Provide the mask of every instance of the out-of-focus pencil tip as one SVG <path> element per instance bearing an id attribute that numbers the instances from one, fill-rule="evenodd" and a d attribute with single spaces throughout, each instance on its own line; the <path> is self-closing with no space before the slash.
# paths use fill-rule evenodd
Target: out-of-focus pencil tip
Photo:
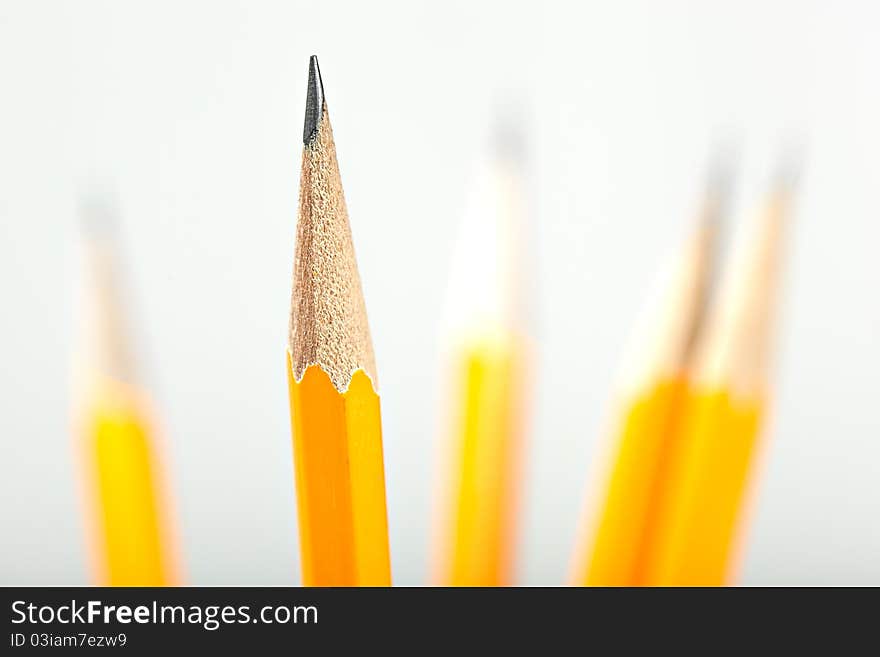
<path id="1" fill-rule="evenodd" d="M 790 141 L 783 148 L 779 157 L 772 183 L 775 190 L 785 193 L 792 193 L 798 185 L 801 177 L 804 159 L 804 148 L 802 142 L 798 141 Z"/>
<path id="2" fill-rule="evenodd" d="M 321 75 L 317 55 L 310 56 L 309 65 L 308 82 L 303 134 L 303 145 L 309 145 L 314 139 L 318 132 L 320 122 L 322 118 L 324 102 L 324 93 Z"/>
<path id="3" fill-rule="evenodd" d="M 701 221 L 705 229 L 717 237 L 724 230 L 735 180 L 739 153 L 736 142 L 728 138 L 719 141 L 714 144 L 710 153 L 706 171 L 704 205 Z"/>
<path id="4" fill-rule="evenodd" d="M 723 201 L 730 195 L 735 176 L 739 154 L 738 146 L 730 139 L 726 139 L 714 145 L 710 154 L 707 175 L 707 186 L 709 194 Z"/>
<path id="5" fill-rule="evenodd" d="M 82 236 L 91 239 L 104 239 L 112 237 L 117 231 L 119 220 L 115 202 L 105 195 L 91 194 L 80 197 L 78 211 L 79 226 Z"/>
<path id="6" fill-rule="evenodd" d="M 527 156 L 527 122 L 524 116 L 524 110 L 520 103 L 508 101 L 504 103 L 500 102 L 495 106 L 490 137 L 490 147 L 493 154 L 498 159 L 515 163 L 521 163 Z"/>

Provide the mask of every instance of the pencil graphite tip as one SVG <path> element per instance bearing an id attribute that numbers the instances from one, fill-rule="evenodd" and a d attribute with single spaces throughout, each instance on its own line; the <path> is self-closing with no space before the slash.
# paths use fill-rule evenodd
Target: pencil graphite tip
<path id="1" fill-rule="evenodd" d="M 718 197 L 723 201 L 729 196 L 734 182 L 736 166 L 738 161 L 738 149 L 736 144 L 729 140 L 715 145 L 710 155 L 707 173 L 707 186 L 710 194 Z"/>
<path id="2" fill-rule="evenodd" d="M 774 177 L 776 189 L 781 192 L 791 192 L 796 188 L 799 182 L 803 165 L 803 145 L 797 142 L 793 142 L 786 145 L 778 161 Z"/>
<path id="3" fill-rule="evenodd" d="M 119 218 L 115 203 L 112 199 L 101 196 L 90 195 L 80 199 L 78 215 L 82 234 L 91 239 L 106 239 L 114 237 L 118 229 Z"/>
<path id="4" fill-rule="evenodd" d="M 322 81 L 317 56 L 312 55 L 309 61 L 309 70 L 303 136 L 304 145 L 310 144 L 317 134 L 322 115 L 324 103 L 324 94 Z"/>
<path id="5" fill-rule="evenodd" d="M 524 158 L 526 150 L 526 139 L 524 133 L 519 124 L 511 121 L 499 122 L 494 126 L 491 140 L 491 144 L 494 155 L 500 159 L 517 163 L 521 163 Z"/>

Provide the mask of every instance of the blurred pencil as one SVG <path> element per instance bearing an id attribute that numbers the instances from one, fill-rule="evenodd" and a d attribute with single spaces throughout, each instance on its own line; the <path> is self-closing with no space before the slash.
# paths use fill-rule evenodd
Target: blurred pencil
<path id="1" fill-rule="evenodd" d="M 178 583 L 173 542 L 170 536 L 169 515 L 153 410 L 148 394 L 138 381 L 123 310 L 118 278 L 117 245 L 113 239 L 115 218 L 109 208 L 96 202 L 83 208 L 84 237 L 87 272 L 85 290 L 88 300 L 83 343 L 75 369 L 78 378 L 75 393 L 75 432 L 84 466 L 92 541 L 93 560 L 98 583 L 116 586 L 166 586 Z"/>
<path id="2" fill-rule="evenodd" d="M 507 127 L 498 130 L 491 159 L 479 172 L 476 188 L 465 218 L 453 270 L 445 338 L 445 354 L 449 369 L 444 412 L 448 418 L 444 440 L 445 460 L 441 494 L 444 507 L 438 517 L 440 524 L 435 543 L 434 578 L 438 584 L 458 586 L 497 586 L 510 584 L 515 550 L 516 519 L 518 514 L 519 464 L 526 410 L 529 340 L 522 324 L 520 279 L 523 262 L 520 242 L 525 212 L 521 155 L 522 136 Z"/>
<path id="3" fill-rule="evenodd" d="M 722 154 L 717 154 L 709 178 L 697 225 L 660 289 L 637 326 L 620 380 L 613 443 L 597 495 L 592 496 L 575 559 L 573 582 L 578 585 L 633 586 L 642 584 L 645 555 L 651 548 L 651 529 L 658 493 L 667 485 L 666 456 L 678 434 L 683 399 L 689 384 L 692 346 L 703 325 L 705 305 L 714 270 L 720 221 L 725 211 L 729 185 L 730 164 Z"/>
<path id="4" fill-rule="evenodd" d="M 304 128 L 299 209 L 289 332 L 288 368 L 303 584 L 323 586 L 391 585 L 380 411 L 375 362 L 330 123 L 316 56 L 310 60 Z"/>
<path id="5" fill-rule="evenodd" d="M 695 382 L 687 398 L 686 417 L 681 440 L 670 459 L 670 486 L 659 505 L 655 545 L 646 568 L 648 585 L 723 585 L 731 582 L 736 549 L 743 525 L 743 509 L 749 487 L 761 429 L 767 414 L 773 331 L 786 226 L 792 200 L 792 171 L 787 169 L 776 181 L 749 241 L 743 245 L 733 262 L 699 350 Z"/>

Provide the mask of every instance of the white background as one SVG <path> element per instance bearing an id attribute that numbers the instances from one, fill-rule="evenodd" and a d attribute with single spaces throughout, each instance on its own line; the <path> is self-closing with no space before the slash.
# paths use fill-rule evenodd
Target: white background
<path id="1" fill-rule="evenodd" d="M 71 350 L 74 346 L 77 198 L 95 181 L 114 187 L 122 209 L 127 269 L 144 361 L 170 446 L 188 582 L 200 584 L 287 584 L 299 581 L 284 355 L 308 55 L 320 56 L 380 370 L 394 576 L 401 585 L 426 582 L 438 371 L 437 330 L 450 255 L 472 162 L 483 149 L 490 107 L 499 94 L 516 96 L 530 109 L 539 386 L 529 458 L 519 583 L 554 584 L 564 582 L 590 463 L 599 443 L 612 381 L 628 333 L 658 268 L 684 238 L 698 200 L 707 153 L 719 132 L 739 134 L 742 156 L 735 208 L 737 221 L 758 203 L 782 143 L 792 135 L 805 141 L 808 155 L 788 270 L 774 426 L 743 569 L 745 584 L 880 583 L 880 306 L 880 228 L 880 12 L 871 2 L 589 2 L 571 3 L 379 2 L 0 2 L 0 527 L 0 584 L 88 582 L 69 426 Z"/>

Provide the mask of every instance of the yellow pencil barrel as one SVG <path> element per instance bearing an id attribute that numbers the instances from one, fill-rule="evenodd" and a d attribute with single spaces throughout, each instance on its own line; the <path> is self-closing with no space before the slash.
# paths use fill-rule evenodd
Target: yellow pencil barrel
<path id="1" fill-rule="evenodd" d="M 368 376 L 361 370 L 355 372 L 347 391 L 340 393 L 323 370 L 317 366 L 308 367 L 299 383 L 295 379 L 288 361 L 298 515 L 303 583 L 308 586 L 389 586 L 391 582 L 379 399 Z"/>
<path id="2" fill-rule="evenodd" d="M 522 428 L 521 405 L 522 358 L 515 340 L 496 345 L 472 345 L 459 353 L 459 366 L 453 378 L 451 461 L 446 539 L 448 543 L 442 547 L 441 583 L 454 586 L 500 586 L 510 584 L 513 558 Z"/>
<path id="3" fill-rule="evenodd" d="M 153 440 L 153 429 L 148 406 L 138 392 L 120 382 L 104 383 L 86 406 L 81 421 L 83 455 L 89 472 L 90 501 L 94 535 L 93 548 L 100 584 L 115 586 L 164 586 L 176 584 L 171 547 L 167 529 L 165 500 L 160 481 L 157 447 Z"/>
<path id="4" fill-rule="evenodd" d="M 647 568 L 647 582 L 654 585 L 699 586 L 716 586 L 730 583 L 730 575 L 758 436 L 763 404 L 757 399 L 737 399 L 724 390 L 695 390 L 689 397 L 683 436 L 679 451 L 674 458 L 675 470 L 668 496 L 660 512 L 658 536 L 655 551 Z"/>
<path id="5" fill-rule="evenodd" d="M 592 586 L 632 586 L 642 583 L 643 562 L 650 537 L 648 531 L 654 511 L 654 502 L 659 490 L 665 483 L 664 460 L 676 433 L 676 423 L 680 413 L 686 385 L 684 377 L 670 378 L 659 382 L 630 402 L 619 431 L 615 458 L 611 467 L 602 507 L 597 518 L 589 554 L 576 574 L 576 584 Z"/>

